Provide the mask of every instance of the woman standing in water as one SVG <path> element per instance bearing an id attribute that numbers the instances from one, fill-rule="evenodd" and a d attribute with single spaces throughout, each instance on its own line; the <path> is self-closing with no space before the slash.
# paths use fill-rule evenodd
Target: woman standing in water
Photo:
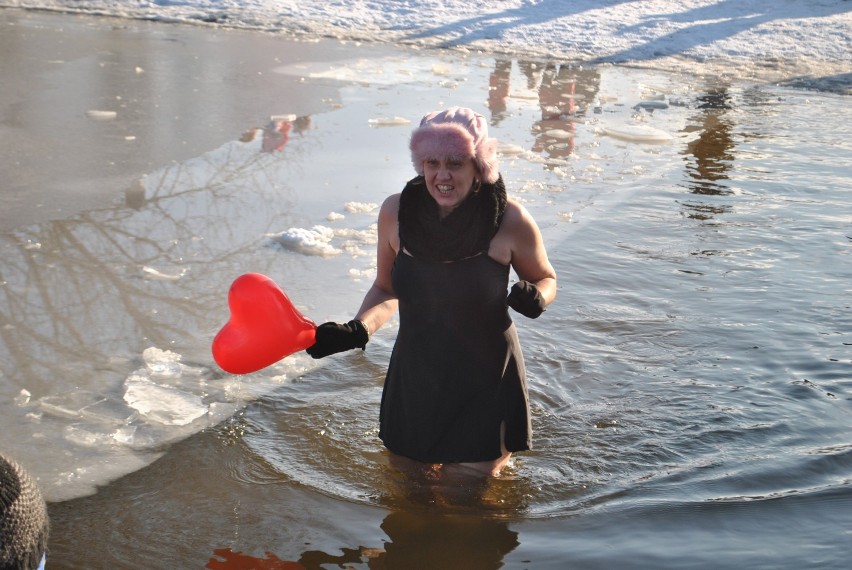
<path id="1" fill-rule="evenodd" d="M 518 338 L 508 307 L 530 318 L 537 318 L 556 297 L 556 274 L 549 261 L 538 226 L 523 206 L 508 197 L 497 164 L 496 140 L 488 137 L 486 119 L 469 109 L 456 107 L 426 115 L 411 135 L 410 148 L 417 177 L 409 181 L 401 193 L 387 197 L 381 208 L 378 225 L 377 276 L 354 319 L 346 323 L 324 323 L 317 328 L 316 344 L 306 350 L 314 359 L 366 345 L 370 336 L 399 309 L 400 325 L 384 385 L 380 416 L 380 437 L 390 453 L 423 463 L 497 475 L 515 452 L 531 449 L 530 412 L 524 362 Z M 511 266 L 520 279 L 506 296 Z"/>

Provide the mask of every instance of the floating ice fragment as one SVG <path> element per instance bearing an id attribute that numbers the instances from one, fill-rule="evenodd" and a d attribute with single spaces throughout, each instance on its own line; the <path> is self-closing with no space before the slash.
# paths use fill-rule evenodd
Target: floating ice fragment
<path id="1" fill-rule="evenodd" d="M 352 213 L 369 213 L 375 210 L 379 207 L 378 204 L 374 203 L 350 202 L 344 203 L 344 208 L 347 212 Z"/>
<path id="2" fill-rule="evenodd" d="M 111 398 L 106 398 L 84 407 L 80 411 L 80 415 L 85 418 L 102 424 L 115 425 L 122 425 L 127 424 L 133 420 L 138 413 L 119 400 Z"/>
<path id="3" fill-rule="evenodd" d="M 358 230 L 350 228 L 342 228 L 335 230 L 334 235 L 337 237 L 368 244 L 373 244 L 377 243 L 377 224 L 371 224 L 366 230 Z"/>
<path id="4" fill-rule="evenodd" d="M 38 400 L 39 406 L 46 412 L 52 415 L 56 416 L 72 418 L 77 418 L 81 416 L 81 410 L 85 407 L 105 399 L 96 395 L 91 392 L 83 390 L 74 390 L 60 395 L 48 396 L 42 398 Z"/>
<path id="5" fill-rule="evenodd" d="M 14 399 L 14 403 L 19 407 L 22 407 L 29 403 L 31 397 L 31 393 L 26 389 L 22 389 L 19 393 Z"/>
<path id="6" fill-rule="evenodd" d="M 673 138 L 671 134 L 656 128 L 644 125 L 622 125 L 618 126 L 604 127 L 602 130 L 604 134 L 612 137 L 631 142 L 642 143 L 657 144 L 670 142 Z"/>
<path id="7" fill-rule="evenodd" d="M 654 100 L 649 101 L 643 101 L 634 106 L 634 110 L 642 109 L 649 110 L 667 109 L 670 105 L 664 101 Z"/>
<path id="8" fill-rule="evenodd" d="M 171 351 L 163 350 L 153 347 L 149 347 L 143 351 L 143 359 L 149 372 L 160 377 L 175 377 L 180 376 L 182 371 L 180 361 L 182 356 Z"/>
<path id="9" fill-rule="evenodd" d="M 118 429 L 112 434 L 112 438 L 117 442 L 126 445 L 130 445 L 134 444 L 134 436 L 138 426 L 126 425 L 128 426 L 123 426 Z"/>
<path id="10" fill-rule="evenodd" d="M 354 268 L 350 268 L 348 273 L 350 277 L 354 280 L 359 281 L 364 278 L 369 279 L 375 277 L 375 271 L 371 269 L 365 269 L 363 270 Z"/>
<path id="11" fill-rule="evenodd" d="M 239 408 L 236 403 L 226 402 L 214 402 L 210 404 L 208 412 L 210 424 L 215 425 L 227 419 L 235 414 Z"/>
<path id="12" fill-rule="evenodd" d="M 545 132 L 544 135 L 550 138 L 559 139 L 565 139 L 572 138 L 574 135 L 570 132 L 565 130 L 557 129 L 552 129 Z"/>
<path id="13" fill-rule="evenodd" d="M 125 382 L 125 389 L 124 400 L 131 407 L 147 418 L 165 425 L 186 425 L 208 413 L 208 409 L 199 396 L 187 393 L 168 386 L 163 386 L 137 375 L 131 375 Z"/>
<path id="14" fill-rule="evenodd" d="M 514 156 L 522 154 L 525 152 L 524 148 L 519 145 L 513 144 L 505 143 L 499 145 L 498 149 L 499 153 L 505 156 Z"/>
<path id="15" fill-rule="evenodd" d="M 274 237 L 276 241 L 286 248 L 304 254 L 325 257 L 332 257 L 340 254 L 340 250 L 331 245 L 331 241 L 334 235 L 333 229 L 327 227 L 316 225 L 312 229 L 296 228 L 291 228 Z"/>
<path id="16" fill-rule="evenodd" d="M 175 281 L 173 280 L 178 280 L 184 276 L 187 271 L 184 267 L 178 274 L 170 274 L 164 273 L 154 268 L 147 266 L 143 266 L 142 269 L 143 272 L 152 277 L 157 279 Z"/>
<path id="17" fill-rule="evenodd" d="M 87 116 L 93 120 L 102 121 L 107 121 L 115 119 L 117 116 L 117 112 L 113 111 L 99 110 L 87 110 Z"/>
<path id="18" fill-rule="evenodd" d="M 375 127 L 379 127 L 402 126 L 410 124 L 412 122 L 410 120 L 402 117 L 394 116 L 396 117 L 384 117 L 372 118 L 368 120 L 368 125 Z"/>
<path id="19" fill-rule="evenodd" d="M 86 447 L 100 447 L 114 443 L 114 439 L 110 433 L 104 432 L 96 427 L 81 423 L 66 426 L 63 430 L 63 437 L 68 441 Z"/>
<path id="20" fill-rule="evenodd" d="M 642 165 L 635 165 L 618 171 L 619 174 L 628 175 L 639 175 L 643 174 L 647 172 L 647 168 Z"/>

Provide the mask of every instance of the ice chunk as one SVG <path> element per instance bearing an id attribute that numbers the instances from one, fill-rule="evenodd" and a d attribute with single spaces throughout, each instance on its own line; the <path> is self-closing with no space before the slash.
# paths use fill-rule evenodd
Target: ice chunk
<path id="1" fill-rule="evenodd" d="M 143 351 L 143 359 L 149 372 L 154 375 L 162 378 L 177 377 L 181 375 L 182 370 L 180 362 L 182 356 L 171 351 L 159 349 L 155 347 L 149 347 Z"/>
<path id="2" fill-rule="evenodd" d="M 63 437 L 68 441 L 86 447 L 101 447 L 115 443 L 112 433 L 102 431 L 98 426 L 94 426 L 84 423 L 77 423 L 66 426 L 63 430 Z"/>
<path id="3" fill-rule="evenodd" d="M 332 257 L 340 254 L 342 252 L 330 243 L 334 235 L 334 231 L 330 228 L 318 225 L 311 229 L 297 228 L 291 228 L 275 237 L 276 241 L 286 248 L 303 254 L 324 257 Z"/>
<path id="4" fill-rule="evenodd" d="M 352 213 L 369 213 L 374 211 L 380 206 L 375 203 L 370 203 L 356 202 L 352 201 L 344 204 L 344 208 L 347 212 Z"/>
<path id="5" fill-rule="evenodd" d="M 368 124 L 373 127 L 379 127 L 402 126 L 408 125 L 412 122 L 410 120 L 402 117 L 394 116 L 396 117 L 384 117 L 372 118 L 368 120 Z"/>
<path id="6" fill-rule="evenodd" d="M 22 389 L 19 393 L 14 399 L 15 405 L 22 407 L 29 403 L 31 397 L 31 393 L 26 389 Z"/>
<path id="7" fill-rule="evenodd" d="M 46 412 L 54 416 L 73 418 L 79 418 L 81 415 L 81 410 L 85 407 L 104 400 L 105 398 L 96 396 L 91 392 L 83 390 L 74 390 L 60 395 L 42 397 L 38 402 L 39 406 Z"/>
<path id="8" fill-rule="evenodd" d="M 207 414 L 208 409 L 200 397 L 168 386 L 159 385 L 139 375 L 131 375 L 125 382 L 125 390 L 124 399 L 127 404 L 148 419 L 167 425 L 186 425 Z"/>
<path id="9" fill-rule="evenodd" d="M 552 129 L 545 132 L 544 135 L 551 138 L 558 139 L 565 139 L 572 138 L 574 135 L 570 132 L 565 130 L 559 129 Z"/>
<path id="10" fill-rule="evenodd" d="M 335 237 L 347 239 L 368 244 L 373 244 L 377 243 L 377 224 L 371 224 L 366 230 L 358 230 L 350 228 L 341 228 L 334 231 Z"/>
<path id="11" fill-rule="evenodd" d="M 102 121 L 107 121 L 115 119 L 117 116 L 117 112 L 113 111 L 99 110 L 87 110 L 87 116 L 93 120 Z"/>
<path id="12" fill-rule="evenodd" d="M 143 266 L 142 271 L 146 274 L 154 278 L 158 279 L 171 281 L 178 280 L 185 275 L 187 271 L 185 268 L 180 270 L 177 274 L 171 274 L 165 273 L 154 268 L 147 266 Z"/>
<path id="13" fill-rule="evenodd" d="M 656 128 L 644 125 L 622 125 L 618 126 L 611 126 L 602 128 L 605 135 L 630 142 L 656 144 L 671 142 L 673 138 L 671 134 Z"/>
<path id="14" fill-rule="evenodd" d="M 525 152 L 524 148 L 519 145 L 506 143 L 499 144 L 498 150 L 502 155 L 507 156 L 516 156 L 524 153 Z"/>
<path id="15" fill-rule="evenodd" d="M 84 407 L 80 411 L 80 416 L 102 424 L 121 425 L 130 423 L 136 416 L 137 412 L 126 405 L 121 401 L 111 398 L 106 398 Z"/>
<path id="16" fill-rule="evenodd" d="M 239 408 L 236 403 L 212 402 L 209 407 L 209 419 L 210 425 L 215 425 L 227 419 L 236 413 Z"/>
<path id="17" fill-rule="evenodd" d="M 366 269 L 362 270 L 354 268 L 350 268 L 348 273 L 351 278 L 356 281 L 360 281 L 362 279 L 369 279 L 375 277 L 375 271 L 372 269 Z"/>
<path id="18" fill-rule="evenodd" d="M 634 110 L 643 109 L 651 111 L 661 109 L 665 109 L 669 108 L 669 104 L 664 101 L 656 100 L 640 101 L 635 107 L 634 105 Z"/>
<path id="19" fill-rule="evenodd" d="M 112 435 L 113 440 L 120 444 L 129 445 L 129 446 L 134 444 L 134 436 L 138 426 L 132 425 L 126 425 L 128 426 L 123 426 L 117 429 Z"/>

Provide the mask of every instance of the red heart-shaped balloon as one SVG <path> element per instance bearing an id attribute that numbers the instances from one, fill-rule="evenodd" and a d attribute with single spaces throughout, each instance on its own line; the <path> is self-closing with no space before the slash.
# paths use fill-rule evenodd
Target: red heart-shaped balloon
<path id="1" fill-rule="evenodd" d="M 213 339 L 212 350 L 214 359 L 221 368 L 230 373 L 243 374 L 254 372 L 272 364 L 293 353 L 311 346 L 315 343 L 316 324 L 301 314 L 273 280 L 261 274 L 250 273 L 238 277 L 231 286 L 228 295 L 228 302 L 231 314 L 230 319 Z"/>

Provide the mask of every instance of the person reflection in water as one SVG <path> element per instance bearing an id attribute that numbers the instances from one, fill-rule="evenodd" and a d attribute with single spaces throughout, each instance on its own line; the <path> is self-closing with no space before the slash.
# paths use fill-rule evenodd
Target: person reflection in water
<path id="1" fill-rule="evenodd" d="M 263 558 L 225 548 L 215 550 L 204 568 L 211 570 L 307 570 L 365 564 L 372 569 L 406 569 L 415 568 L 444 569 L 449 568 L 494 569 L 503 567 L 503 558 L 519 546 L 518 533 L 510 529 L 506 521 L 470 516 L 446 516 L 431 514 L 404 512 L 393 512 L 386 517 L 381 526 L 388 539 L 381 547 L 342 547 L 331 553 L 320 550 L 309 550 L 302 553 L 298 560 L 285 560 L 270 552 L 266 552 Z"/>
<path id="2" fill-rule="evenodd" d="M 723 183 L 729 177 L 727 173 L 734 160 L 732 150 L 735 145 L 733 135 L 733 123 L 724 116 L 731 109 L 730 97 L 725 88 L 715 88 L 697 97 L 696 102 L 701 114 L 696 120 L 697 126 L 688 127 L 685 131 L 689 132 L 697 129 L 701 132 L 696 139 L 687 144 L 686 153 L 695 159 L 687 163 L 687 172 L 692 180 L 691 191 L 695 194 L 722 195 L 732 193 Z"/>
<path id="3" fill-rule="evenodd" d="M 272 121 L 263 129 L 262 148 L 262 152 L 270 153 L 283 150 L 289 140 L 292 127 L 291 121 L 287 120 L 280 120 L 278 121 Z"/>
<path id="4" fill-rule="evenodd" d="M 399 309 L 399 330 L 387 370 L 380 410 L 380 437 L 395 464 L 486 476 L 499 474 L 513 453 L 530 449 L 533 442 L 524 361 L 518 337 L 508 307 L 532 320 L 540 316 L 557 295 L 557 276 L 549 260 L 537 223 L 521 204 L 508 196 L 498 168 L 497 141 L 489 136 L 485 117 L 467 108 L 455 107 L 426 115 L 411 136 L 409 147 L 417 176 L 384 201 L 378 218 L 377 275 L 354 318 L 347 323 L 326 322 L 316 329 L 316 343 L 306 350 L 314 359 L 365 346 L 371 335 Z M 510 268 L 520 277 L 507 296 Z"/>
<path id="5" fill-rule="evenodd" d="M 261 135 L 261 152 L 266 153 L 271 153 L 283 151 L 290 139 L 290 134 L 293 129 L 300 134 L 309 128 L 311 121 L 310 116 L 301 116 L 290 119 L 271 119 L 263 129 L 258 128 L 252 129 L 244 133 L 240 140 L 242 142 L 251 142 Z"/>
<path id="6" fill-rule="evenodd" d="M 495 62 L 495 67 L 489 78 L 489 84 L 488 107 L 491 114 L 491 125 L 498 125 L 501 121 L 507 117 L 507 100 L 509 95 L 512 64 L 511 60 L 505 60 L 497 59 Z"/>

